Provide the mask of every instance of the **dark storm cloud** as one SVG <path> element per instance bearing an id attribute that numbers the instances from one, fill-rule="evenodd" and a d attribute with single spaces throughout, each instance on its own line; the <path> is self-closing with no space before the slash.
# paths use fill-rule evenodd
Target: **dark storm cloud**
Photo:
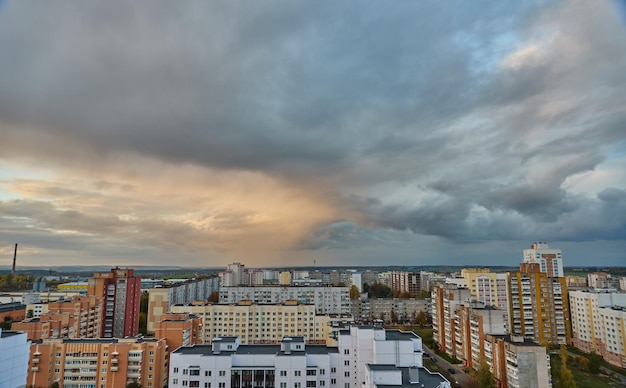
<path id="1" fill-rule="evenodd" d="M 565 184 L 574 176 L 591 171 L 624 151 L 626 40 L 623 26 L 608 3 L 575 1 L 497 3 L 489 1 L 350 2 L 234 1 L 190 2 L 62 1 L 39 3 L 16 1 L 5 4 L 0 13 L 0 133 L 6 141 L 0 156 L 43 158 L 52 138 L 61 150 L 49 158 L 63 161 L 79 154 L 82 162 L 136 154 L 166 163 L 259 172 L 317 192 L 336 209 L 332 221 L 312 232 L 301 245 L 308 248 L 388 240 L 390 231 L 404 231 L 462 242 L 530 238 L 570 240 L 620 239 L 626 215 L 607 209 L 623 207 L 623 182 L 609 182 L 598 195 L 574 192 Z M 58 208 L 37 217 L 42 226 L 116 235 L 129 226 L 123 219 Z M 151 227 L 161 231 L 148 240 L 164 238 L 169 231 L 147 221 L 133 224 L 149 236 Z M 5 211 L 16 217 L 34 210 L 5 203 Z M 170 234 L 188 236 L 197 232 L 187 229 Z M 124 183 L 124 191 L 135 189 L 132 184 Z M 106 181 L 99 188 L 110 189 Z M 35 202 L 30 207 L 47 205 Z"/>

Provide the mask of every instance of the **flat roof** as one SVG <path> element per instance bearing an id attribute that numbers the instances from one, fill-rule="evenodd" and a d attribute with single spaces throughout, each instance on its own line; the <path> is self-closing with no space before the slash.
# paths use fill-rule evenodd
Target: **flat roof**
<path id="1" fill-rule="evenodd" d="M 402 377 L 402 385 L 388 385 L 382 384 L 380 385 L 376 384 L 376 388 L 396 388 L 400 387 L 409 388 L 414 388 L 423 386 L 425 388 L 437 388 L 441 383 L 449 381 L 439 373 L 433 373 L 425 368 L 418 368 L 401 367 L 397 368 L 401 371 Z M 417 371 L 419 380 L 419 384 L 411 381 L 410 376 L 410 368 L 413 372 Z"/>
<path id="2" fill-rule="evenodd" d="M 221 350 L 218 354 L 214 354 L 211 344 L 202 344 L 204 345 L 182 346 L 171 353 L 206 356 L 229 356 L 235 354 L 241 355 L 248 354 L 270 355 L 285 356 L 309 354 L 325 354 L 338 353 L 338 349 L 335 347 L 328 347 L 325 345 L 307 345 L 303 351 L 292 351 L 288 354 L 282 351 L 280 344 L 256 345 L 241 345 L 235 350 Z"/>

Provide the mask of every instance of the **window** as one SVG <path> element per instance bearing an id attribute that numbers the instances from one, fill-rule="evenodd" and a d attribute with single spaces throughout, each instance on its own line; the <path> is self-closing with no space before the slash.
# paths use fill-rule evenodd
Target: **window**
<path id="1" fill-rule="evenodd" d="M 187 375 L 188 373 L 188 369 L 183 369 L 183 375 Z"/>
<path id="2" fill-rule="evenodd" d="M 199 369 L 190 369 L 189 371 L 189 375 L 194 376 L 199 376 L 200 374 L 200 373 Z"/>
<path id="3" fill-rule="evenodd" d="M 211 387 L 211 383 L 209 382 L 205 382 L 204 385 L 205 388 L 209 388 Z"/>
<path id="4" fill-rule="evenodd" d="M 226 387 L 226 383 L 225 382 L 221 382 L 217 385 L 219 385 L 219 388 L 224 388 Z"/>
<path id="5" fill-rule="evenodd" d="M 219 372 L 219 376 L 222 377 L 224 377 L 226 375 L 226 371 L 224 370 L 220 370 Z"/>
<path id="6" fill-rule="evenodd" d="M 179 372 L 179 368 L 178 367 L 174 367 L 173 369 L 173 373 L 178 373 Z"/>
<path id="7" fill-rule="evenodd" d="M 331 384 L 334 384 L 332 385 L 336 384 L 336 379 L 332 378 L 331 380 Z"/>
<path id="8" fill-rule="evenodd" d="M 189 382 L 189 387 L 194 387 L 198 388 L 200 385 L 199 386 L 199 381 L 195 380 Z"/>
<path id="9" fill-rule="evenodd" d="M 207 371 L 205 371 L 205 377 L 210 377 L 211 375 L 211 371 L 209 370 Z"/>
<path id="10" fill-rule="evenodd" d="M 325 386 L 325 381 L 323 380 L 320 381 L 320 386 Z"/>
<path id="11" fill-rule="evenodd" d="M 320 369 L 320 375 L 325 375 L 325 369 Z"/>
<path id="12" fill-rule="evenodd" d="M 349 353 L 349 349 L 345 349 L 344 352 L 345 355 L 348 355 Z"/>
<path id="13" fill-rule="evenodd" d="M 349 366 L 350 364 L 349 360 L 345 360 L 344 363 L 345 366 Z"/>
<path id="14" fill-rule="evenodd" d="M 102 373 L 106 373 L 107 369 L 106 368 L 102 368 L 101 371 Z"/>
<path id="15" fill-rule="evenodd" d="M 282 377 L 286 377 L 287 375 L 287 371 L 285 370 L 281 370 L 280 372 L 280 376 Z"/>
<path id="16" fill-rule="evenodd" d="M 285 382 L 281 382 L 280 384 L 280 388 L 287 388 L 287 383 Z"/>
<path id="17" fill-rule="evenodd" d="M 179 379 L 175 378 L 172 380 L 173 384 L 178 384 L 178 380 Z"/>
<path id="18" fill-rule="evenodd" d="M 350 388 L 350 383 L 345 383 L 344 386 L 344 388 Z"/>
<path id="19" fill-rule="evenodd" d="M 316 381 L 307 381 L 306 383 L 306 387 L 316 387 Z"/>
<path id="20" fill-rule="evenodd" d="M 349 377 L 350 376 L 350 372 L 349 371 L 345 371 L 344 374 L 345 377 Z"/>
<path id="21" fill-rule="evenodd" d="M 316 374 L 316 370 L 307 370 L 307 376 L 315 376 Z"/>
<path id="22" fill-rule="evenodd" d="M 188 381 L 187 380 L 183 380 L 182 383 L 183 386 L 187 386 L 188 385 Z"/>
<path id="23" fill-rule="evenodd" d="M 299 370 L 295 370 L 294 372 L 294 376 L 301 376 L 301 371 Z"/>
<path id="24" fill-rule="evenodd" d="M 300 388 L 301 386 L 300 382 L 295 382 L 294 384 L 294 388 Z"/>
<path id="25" fill-rule="evenodd" d="M 336 373 L 336 368 L 335 367 L 331 367 L 331 373 Z"/>

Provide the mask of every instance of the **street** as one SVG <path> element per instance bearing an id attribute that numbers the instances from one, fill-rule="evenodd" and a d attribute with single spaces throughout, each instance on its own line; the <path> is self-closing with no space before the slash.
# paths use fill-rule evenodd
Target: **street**
<path id="1" fill-rule="evenodd" d="M 448 369 L 451 368 L 455 370 L 455 374 L 451 374 L 451 383 L 454 388 L 455 380 L 459 382 L 461 388 L 467 386 L 471 379 L 462 369 L 462 364 L 452 364 L 443 358 L 437 355 L 435 351 L 424 345 L 423 344 L 423 348 L 430 354 L 430 357 L 434 357 L 437 361 L 437 364 L 444 369 Z"/>

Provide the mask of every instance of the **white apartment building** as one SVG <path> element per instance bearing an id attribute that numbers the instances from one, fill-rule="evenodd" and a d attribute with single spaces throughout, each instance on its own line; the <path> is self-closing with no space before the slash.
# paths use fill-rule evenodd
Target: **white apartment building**
<path id="1" fill-rule="evenodd" d="M 30 341 L 28 341 L 26 333 L 11 331 L 3 331 L 0 327 L 0 387 L 5 388 L 17 388 L 26 387 L 28 370 L 30 345 Z"/>
<path id="2" fill-rule="evenodd" d="M 337 348 L 320 345 L 307 345 L 303 337 L 285 337 L 278 345 L 242 345 L 237 337 L 226 337 L 216 338 L 211 345 L 199 345 L 179 348 L 170 354 L 169 387 L 249 388 L 254 387 L 296 388 L 313 387 L 344 388 L 402 387 L 449 388 L 450 384 L 442 375 L 430 372 L 422 366 L 422 348 L 421 339 L 413 333 L 385 330 L 381 328 L 352 326 L 349 330 L 340 330 Z"/>
<path id="3" fill-rule="evenodd" d="M 536 263 L 540 264 L 540 271 L 546 273 L 550 277 L 564 277 L 562 253 L 560 249 L 551 249 L 548 244 L 544 242 L 537 243 L 533 243 L 530 249 L 523 249 L 523 263 Z"/>
<path id="4" fill-rule="evenodd" d="M 621 368 L 626 368 L 626 294 L 613 292 L 585 291 L 571 291 L 570 296 L 570 305 L 572 325 L 573 341 L 574 346 L 586 352 L 594 351 L 612 364 Z"/>
<path id="5" fill-rule="evenodd" d="M 203 323 L 199 335 L 203 343 L 211 343 L 213 338 L 229 336 L 238 337 L 241 344 L 266 344 L 279 343 L 283 337 L 293 336 L 304 337 L 308 343 L 325 344 L 330 340 L 330 317 L 326 315 L 316 315 L 314 305 L 299 303 L 295 301 L 273 304 L 255 304 L 249 301 L 241 301 L 235 304 L 212 304 L 196 303 L 185 305 L 175 305 L 170 308 L 171 312 L 194 314 L 202 317 Z"/>
<path id="6" fill-rule="evenodd" d="M 264 304 L 271 304 L 282 303 L 289 300 L 295 300 L 302 303 L 315 304 L 316 314 L 348 314 L 350 311 L 349 287 L 306 286 L 299 287 L 285 286 L 251 287 L 241 286 L 239 287 L 220 287 L 219 298 L 219 302 L 223 304 L 231 304 L 236 303 L 242 300 L 249 300 L 253 303 Z"/>

